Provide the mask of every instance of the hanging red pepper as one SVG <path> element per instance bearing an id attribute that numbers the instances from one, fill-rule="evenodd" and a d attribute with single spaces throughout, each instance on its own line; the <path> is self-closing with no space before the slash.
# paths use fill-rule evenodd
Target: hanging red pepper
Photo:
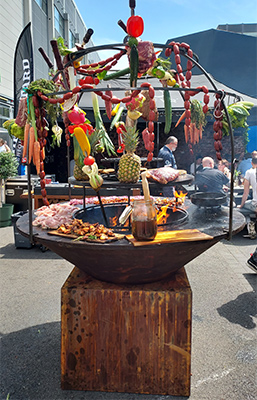
<path id="1" fill-rule="evenodd" d="M 133 37 L 137 37 L 141 36 L 144 30 L 144 23 L 142 17 L 133 15 L 135 16 L 131 16 L 127 21 L 126 30 L 127 28 L 127 33 L 128 35 Z"/>

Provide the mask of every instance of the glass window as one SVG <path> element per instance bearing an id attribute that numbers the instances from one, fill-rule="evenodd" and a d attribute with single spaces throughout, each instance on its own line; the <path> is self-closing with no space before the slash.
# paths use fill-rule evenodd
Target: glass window
<path id="1" fill-rule="evenodd" d="M 60 35 L 61 36 L 64 38 L 64 20 L 57 8 L 54 5 L 54 14 L 55 28 Z"/>
<path id="2" fill-rule="evenodd" d="M 46 14 L 47 14 L 47 0 L 36 0 L 37 3 Z"/>
<path id="3" fill-rule="evenodd" d="M 70 29 L 69 31 L 69 47 L 70 49 L 74 47 L 75 47 L 75 37 L 71 31 Z"/>

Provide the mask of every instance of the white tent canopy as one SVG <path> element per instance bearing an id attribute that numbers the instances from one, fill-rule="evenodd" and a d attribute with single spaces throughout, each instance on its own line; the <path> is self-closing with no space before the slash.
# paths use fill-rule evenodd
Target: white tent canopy
<path id="1" fill-rule="evenodd" d="M 257 123 L 257 99 L 240 93 L 218 82 L 212 77 L 211 77 L 218 90 L 224 90 L 224 92 L 234 94 L 225 96 L 225 104 L 228 105 L 235 102 L 237 95 L 242 100 L 252 102 L 256 106 L 251 110 L 251 115 L 254 114 L 254 119 Z M 125 96 L 125 91 L 130 88 L 129 78 L 125 78 L 109 81 L 101 81 L 97 88 L 103 90 L 107 88 L 107 83 L 112 87 L 108 90 L 112 90 L 114 96 L 121 98 Z M 141 83 L 148 81 L 155 89 L 155 97 L 156 105 L 158 110 L 164 109 L 163 91 L 157 89 L 162 87 L 160 81 L 155 78 L 144 78 L 146 77 L 139 79 L 138 78 L 137 87 L 140 87 Z M 184 101 L 179 91 L 173 89 L 170 91 L 172 108 L 175 110 L 184 110 Z M 191 81 L 191 88 L 196 88 L 203 85 L 207 86 L 209 90 L 214 89 L 205 75 L 193 75 Z M 92 105 L 91 94 L 88 92 L 84 92 L 79 102 L 79 106 L 83 109 L 91 109 Z M 192 98 L 203 102 L 203 91 Z M 212 107 L 215 100 L 215 94 L 211 92 L 209 106 Z M 105 107 L 104 101 L 98 95 L 99 105 L 100 109 L 104 109 Z M 124 88 L 124 90 L 115 91 L 115 88 Z"/>

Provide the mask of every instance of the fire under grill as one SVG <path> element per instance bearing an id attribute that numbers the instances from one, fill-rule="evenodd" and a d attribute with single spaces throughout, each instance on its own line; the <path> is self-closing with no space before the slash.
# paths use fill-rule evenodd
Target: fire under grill
<path id="1" fill-rule="evenodd" d="M 80 219 L 84 222 L 95 223 L 97 222 L 111 228 L 116 232 L 131 233 L 131 227 L 130 218 L 126 221 L 124 225 L 119 224 L 119 218 L 127 206 L 127 204 L 123 203 L 118 204 L 112 204 L 104 205 L 104 213 L 100 205 L 96 205 L 88 207 L 75 213 L 74 216 L 75 218 Z M 188 218 L 188 212 L 181 208 L 166 206 L 157 206 L 157 223 L 159 231 L 174 229 L 179 226 L 186 222 Z"/>

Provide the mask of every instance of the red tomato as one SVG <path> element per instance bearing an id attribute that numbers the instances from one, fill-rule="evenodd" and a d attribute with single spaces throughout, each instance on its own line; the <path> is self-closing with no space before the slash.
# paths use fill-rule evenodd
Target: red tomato
<path id="1" fill-rule="evenodd" d="M 127 33 L 129 36 L 138 37 L 143 33 L 144 29 L 144 23 L 142 17 L 138 16 L 131 16 L 127 21 L 126 30 L 127 28 Z"/>
<path id="2" fill-rule="evenodd" d="M 84 165 L 93 165 L 95 161 L 94 157 L 90 156 L 86 157 L 84 159 Z"/>

